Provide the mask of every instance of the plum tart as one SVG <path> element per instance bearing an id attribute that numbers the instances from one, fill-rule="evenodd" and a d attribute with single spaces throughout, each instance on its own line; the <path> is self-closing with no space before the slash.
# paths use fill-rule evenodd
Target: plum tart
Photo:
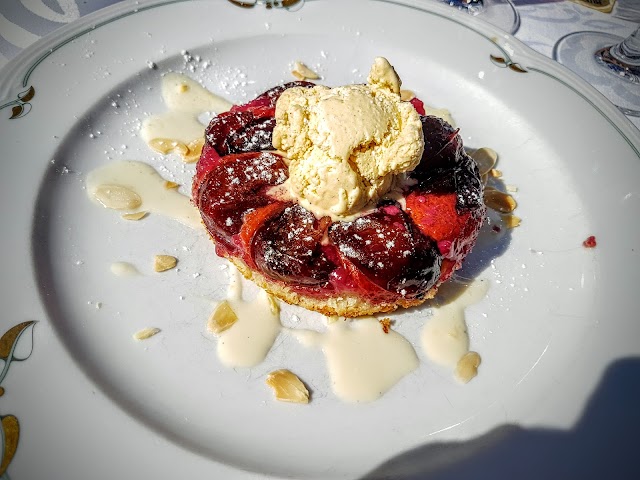
<path id="1" fill-rule="evenodd" d="M 483 200 L 483 187 L 475 161 L 466 154 L 458 131 L 439 117 L 425 115 L 421 101 L 414 99 L 409 102 L 419 116 L 424 144 L 418 165 L 405 173 L 392 194 L 381 195 L 359 212 L 342 218 L 314 213 L 286 192 L 290 161 L 272 145 L 278 98 L 289 89 L 319 89 L 314 83 L 297 81 L 272 88 L 251 101 L 214 117 L 206 129 L 204 147 L 194 175 L 192 194 L 205 226 L 215 244 L 216 253 L 234 263 L 245 277 L 286 302 L 329 315 L 354 317 L 419 305 L 434 295 L 439 285 L 449 279 L 475 244 L 486 210 Z"/>

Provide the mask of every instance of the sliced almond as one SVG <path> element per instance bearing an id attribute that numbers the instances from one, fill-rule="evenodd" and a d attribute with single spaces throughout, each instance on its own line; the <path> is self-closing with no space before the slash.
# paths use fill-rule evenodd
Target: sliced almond
<path id="1" fill-rule="evenodd" d="M 175 142 L 176 144 L 174 148 L 173 147 L 173 152 L 183 157 L 183 158 L 187 156 L 188 155 L 190 151 L 188 147 L 188 146 L 181 142 Z"/>
<path id="2" fill-rule="evenodd" d="M 502 176 L 502 171 L 494 168 L 493 167 L 490 171 L 490 175 L 494 178 L 501 178 Z"/>
<path id="3" fill-rule="evenodd" d="M 150 327 L 140 330 L 132 335 L 135 340 L 144 340 L 149 338 L 157 334 L 161 331 L 161 329 L 154 327 Z"/>
<path id="4" fill-rule="evenodd" d="M 479 354 L 475 352 L 468 352 L 457 363 L 454 374 L 458 381 L 463 383 L 467 383 L 477 375 L 479 366 L 481 362 L 481 358 Z"/>
<path id="5" fill-rule="evenodd" d="M 167 154 L 173 151 L 176 147 L 179 142 L 170 139 L 162 138 L 153 138 L 148 143 L 149 147 L 161 154 Z"/>
<path id="6" fill-rule="evenodd" d="M 507 228 L 514 228 L 518 227 L 521 223 L 521 218 L 511 214 L 505 214 L 507 215 L 502 215 L 502 219 L 504 223 Z"/>
<path id="7" fill-rule="evenodd" d="M 154 258 L 154 270 L 157 272 L 163 272 L 174 268 L 177 264 L 177 258 L 169 255 L 156 255 Z"/>
<path id="8" fill-rule="evenodd" d="M 276 299 L 272 295 L 268 295 L 269 306 L 271 314 L 274 316 L 278 316 L 280 313 L 280 307 Z"/>
<path id="9" fill-rule="evenodd" d="M 122 214 L 122 218 L 126 220 L 137 221 L 142 219 L 148 215 L 148 212 L 144 211 L 138 211 L 140 212 L 128 213 Z"/>
<path id="10" fill-rule="evenodd" d="M 189 155 L 190 151 L 189 147 L 182 142 L 176 140 L 164 138 L 155 138 L 148 142 L 149 147 L 161 154 L 166 155 L 170 153 L 175 153 L 183 157 L 183 158 Z"/>
<path id="11" fill-rule="evenodd" d="M 138 208 L 142 205 L 142 199 L 136 192 L 122 185 L 115 185 L 105 184 L 97 187 L 94 196 L 101 204 L 107 208 L 119 210 L 130 210 Z"/>
<path id="12" fill-rule="evenodd" d="M 189 143 L 187 146 L 188 152 L 183 156 L 183 160 L 187 163 L 192 163 L 198 161 L 201 155 L 204 144 L 204 138 L 200 139 Z"/>
<path id="13" fill-rule="evenodd" d="M 164 138 L 155 138 L 148 142 L 149 147 L 159 153 L 166 155 L 170 153 L 175 153 L 181 156 L 186 163 L 193 163 L 199 159 L 204 145 L 204 139 L 198 139 L 187 144 L 176 140 Z"/>
<path id="14" fill-rule="evenodd" d="M 384 333 L 387 334 L 389 333 L 391 325 L 391 321 L 390 318 L 386 318 L 379 320 L 379 322 L 381 325 Z"/>
<path id="15" fill-rule="evenodd" d="M 168 180 L 164 182 L 164 185 L 165 189 L 176 189 L 181 185 L 175 182 L 171 181 L 169 181 Z"/>
<path id="16" fill-rule="evenodd" d="M 518 192 L 518 187 L 514 185 L 506 185 L 505 187 L 506 191 L 510 193 L 514 193 Z"/>
<path id="17" fill-rule="evenodd" d="M 296 79 L 300 81 L 304 81 L 305 79 L 304 75 L 294 70 L 292 70 L 291 73 Z"/>
<path id="18" fill-rule="evenodd" d="M 308 390 L 300 379 L 290 371 L 286 369 L 282 369 L 271 372 L 267 377 L 266 382 L 274 391 L 275 398 L 281 401 L 296 403 L 309 403 L 309 394 Z"/>
<path id="19" fill-rule="evenodd" d="M 501 213 L 511 213 L 517 207 L 517 203 L 513 197 L 507 193 L 501 191 L 494 188 L 489 187 L 484 190 L 484 201 L 486 206 Z"/>
<path id="20" fill-rule="evenodd" d="M 498 156 L 496 151 L 490 148 L 486 147 L 482 147 L 474 151 L 471 156 L 476 162 L 479 169 L 480 175 L 484 175 L 490 172 L 497 162 Z"/>
<path id="21" fill-rule="evenodd" d="M 216 335 L 220 334 L 231 327 L 237 322 L 238 318 L 236 314 L 226 300 L 219 304 L 209 319 L 207 327 L 209 331 Z"/>
<path id="22" fill-rule="evenodd" d="M 321 79 L 319 75 L 308 67 L 303 63 L 299 61 L 294 61 L 294 67 L 292 72 L 297 78 L 297 74 L 301 75 L 305 79 L 314 80 Z"/>
<path id="23" fill-rule="evenodd" d="M 400 96 L 401 100 L 405 101 L 409 101 L 416 97 L 413 91 L 409 90 L 401 89 L 400 92 Z"/>

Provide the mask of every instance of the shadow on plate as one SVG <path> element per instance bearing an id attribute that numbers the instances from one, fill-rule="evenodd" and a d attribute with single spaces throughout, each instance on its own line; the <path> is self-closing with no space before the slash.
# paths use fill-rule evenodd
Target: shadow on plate
<path id="1" fill-rule="evenodd" d="M 459 281 L 472 280 L 476 278 L 491 265 L 493 261 L 503 255 L 508 249 L 511 239 L 511 234 L 512 230 L 501 227 L 505 229 L 502 235 L 497 235 L 491 230 L 493 225 L 485 222 L 480 232 L 477 244 L 474 248 L 464 260 L 461 269 L 457 271 L 453 274 L 453 278 Z M 496 236 L 498 238 L 486 240 L 492 236 Z"/>
<path id="2" fill-rule="evenodd" d="M 504 479 L 531 480 L 567 480 L 640 479 L 639 441 L 640 423 L 640 357 L 620 359 L 608 368 L 588 403 L 580 420 L 571 430 L 539 429 L 523 428 L 509 423 L 471 441 L 432 444 L 414 449 L 385 462 L 359 480 L 500 480 Z"/>

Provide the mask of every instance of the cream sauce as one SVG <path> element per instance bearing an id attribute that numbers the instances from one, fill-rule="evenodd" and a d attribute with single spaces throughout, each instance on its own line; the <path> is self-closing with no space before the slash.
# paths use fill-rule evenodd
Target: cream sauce
<path id="1" fill-rule="evenodd" d="M 171 111 L 149 117 L 143 122 L 141 133 L 143 140 L 148 143 L 157 138 L 173 140 L 187 145 L 198 140 L 204 136 L 204 132 L 205 126 L 198 121 L 197 115 L 188 112 Z"/>
<path id="2" fill-rule="evenodd" d="M 419 363 L 416 353 L 412 346 L 403 336 L 392 330 L 385 334 L 379 321 L 374 318 L 363 318 L 351 321 L 339 320 L 329 324 L 325 332 L 320 332 L 309 330 L 289 330 L 303 345 L 320 347 L 325 355 L 333 391 L 340 399 L 350 402 L 366 402 L 376 400 L 395 385 L 398 381 L 417 367 Z"/>
<path id="3" fill-rule="evenodd" d="M 486 280 L 478 280 L 467 286 L 462 284 L 450 281 L 441 286 L 435 300 L 442 302 L 434 311 L 433 315 L 426 319 L 421 335 L 421 342 L 424 353 L 433 362 L 446 367 L 455 368 L 462 357 L 469 352 L 469 339 L 465 317 L 465 308 L 481 301 L 487 294 L 490 283 Z"/>
<path id="4" fill-rule="evenodd" d="M 119 161 L 107 164 L 94 170 L 88 174 L 86 181 L 87 192 L 92 200 L 97 201 L 96 194 L 104 185 L 123 187 L 136 193 L 142 200 L 142 207 L 146 210 L 164 215 L 195 229 L 203 228 L 198 210 L 191 203 L 190 198 L 180 193 L 175 189 L 166 189 L 164 180 L 152 166 L 142 162 L 134 161 Z"/>
<path id="5" fill-rule="evenodd" d="M 217 113 L 221 113 L 229 110 L 233 104 L 209 91 L 187 76 L 176 73 L 167 73 L 162 79 L 162 97 L 169 111 L 148 117 L 142 122 L 141 136 L 154 150 L 153 141 L 159 139 L 177 142 L 188 147 L 195 144 L 203 139 L 205 126 L 197 119 L 201 114 L 212 111 Z"/>
<path id="6" fill-rule="evenodd" d="M 217 349 L 218 357 L 225 366 L 232 367 L 251 367 L 259 364 L 265 359 L 280 332 L 281 328 L 279 309 L 267 292 L 261 289 L 256 298 L 251 301 L 245 301 L 242 297 L 242 285 L 240 275 L 237 269 L 233 268 L 229 287 L 227 300 L 230 306 L 237 316 L 237 320 L 231 327 L 219 334 Z"/>

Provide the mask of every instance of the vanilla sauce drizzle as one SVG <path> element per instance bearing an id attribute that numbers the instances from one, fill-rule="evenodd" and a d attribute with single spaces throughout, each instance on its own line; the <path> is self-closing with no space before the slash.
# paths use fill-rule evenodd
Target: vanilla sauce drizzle
<path id="1" fill-rule="evenodd" d="M 167 153 L 175 147 L 179 147 L 178 152 L 185 156 L 190 154 L 189 150 L 198 144 L 201 150 L 204 126 L 199 120 L 199 115 L 212 111 L 218 113 L 227 112 L 233 105 L 225 99 L 212 93 L 187 76 L 176 73 L 168 73 L 162 77 L 162 96 L 168 111 L 148 117 L 143 121 L 140 133 L 143 140 L 153 149 L 158 150 L 158 142 L 165 145 L 163 153 Z M 191 161 L 196 161 L 200 151 L 195 151 L 196 155 L 191 155 Z"/>

